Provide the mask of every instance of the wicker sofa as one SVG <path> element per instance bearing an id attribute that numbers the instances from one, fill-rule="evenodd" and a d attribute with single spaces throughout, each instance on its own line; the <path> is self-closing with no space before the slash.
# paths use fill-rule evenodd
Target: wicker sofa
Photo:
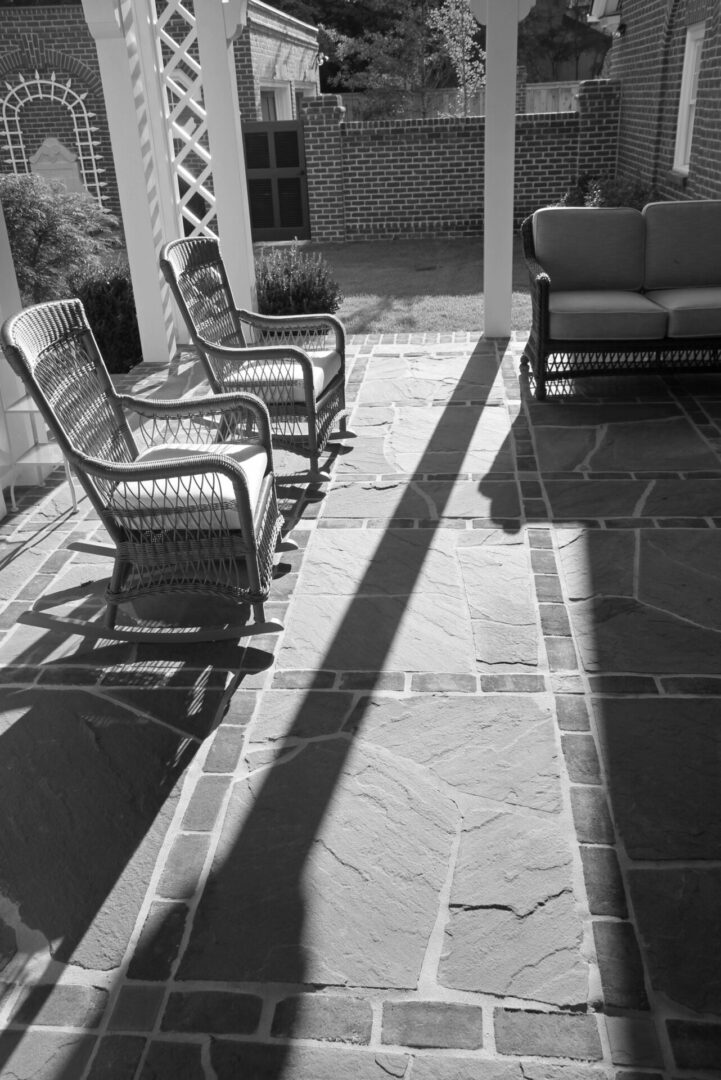
<path id="1" fill-rule="evenodd" d="M 522 224 L 523 249 L 531 283 L 532 327 L 522 360 L 531 365 L 537 400 L 545 400 L 548 383 L 557 382 L 565 389 L 577 378 L 602 374 L 665 373 L 692 370 L 721 371 L 721 200 L 654 202 L 642 209 L 549 207 L 538 210 Z"/>

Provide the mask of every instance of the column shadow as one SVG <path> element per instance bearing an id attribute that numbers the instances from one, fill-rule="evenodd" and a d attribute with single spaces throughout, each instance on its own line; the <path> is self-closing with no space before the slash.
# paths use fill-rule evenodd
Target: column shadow
<path id="1" fill-rule="evenodd" d="M 516 448 L 527 525 L 552 526 L 556 564 L 539 559 L 534 571 L 551 672 L 557 674 L 557 714 L 571 787 L 572 806 L 582 861 L 614 1065 L 663 1071 L 666 1076 L 686 1067 L 720 1077 L 721 959 L 717 930 L 721 876 L 716 868 L 721 849 L 719 698 L 721 694 L 721 606 L 719 602 L 718 523 L 721 519 L 721 376 L 582 379 L 562 386 L 541 405 L 533 400 L 528 378 L 521 377 L 521 408 L 511 435 Z"/>

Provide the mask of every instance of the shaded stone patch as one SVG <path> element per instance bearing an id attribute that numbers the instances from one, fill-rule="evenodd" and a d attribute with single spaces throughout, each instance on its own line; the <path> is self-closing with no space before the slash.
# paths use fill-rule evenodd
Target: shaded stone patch
<path id="1" fill-rule="evenodd" d="M 712 1074 L 718 1070 L 718 1065 L 721 1060 L 721 1025 L 674 1019 L 667 1021 L 667 1028 L 673 1049 L 674 1058 L 679 1068 L 703 1069 L 712 1070 Z"/>
<path id="2" fill-rule="evenodd" d="M 721 515 L 721 480 L 707 479 L 696 479 L 688 477 L 683 480 L 673 480 L 659 479 L 654 481 L 643 506 L 643 512 L 650 517 L 677 517 L 681 516 L 716 517 Z"/>
<path id="3" fill-rule="evenodd" d="M 141 1037 L 110 1035 L 102 1038 L 88 1075 L 88 1080 L 134 1080 L 137 1068 L 145 1046 L 145 1039 Z"/>
<path id="4" fill-rule="evenodd" d="M 719 563 L 719 540 L 713 531 L 685 529 L 642 534 L 638 588 L 638 597 L 641 602 L 660 609 L 677 618 L 688 621 L 698 630 L 721 631 L 721 606 L 718 601 L 721 584 L 721 567 Z M 721 650 L 721 637 L 716 637 L 716 648 Z"/>
<path id="5" fill-rule="evenodd" d="M 639 470 L 662 470 L 681 471 L 718 468 L 718 460 L 687 418 L 677 415 L 642 423 L 637 420 L 604 425 L 602 415 L 588 416 L 594 426 L 584 427 L 536 427 L 536 448 L 541 471 L 566 471 L 570 470 L 631 472 Z"/>
<path id="6" fill-rule="evenodd" d="M 181 1077 L 185 1080 L 205 1080 L 206 1074 L 202 1061 L 200 1045 L 189 1042 L 170 1042 L 155 1040 L 150 1045 L 146 1059 L 138 1080 L 177 1080 Z"/>
<path id="7" fill-rule="evenodd" d="M 721 893 L 721 869 L 699 869 L 632 870 L 629 876 L 631 899 L 637 922 L 637 929 L 652 987 L 673 1001 L 699 1013 L 721 1013 L 721 929 L 718 916 L 718 898 Z"/>
<path id="8" fill-rule="evenodd" d="M 594 705 L 616 824 L 627 851 L 632 859 L 721 859 L 721 808 L 718 797 L 718 763 L 721 747 L 717 702 L 701 698 L 666 698 L 648 699 L 597 698 Z"/>
<path id="9" fill-rule="evenodd" d="M 252 1034 L 257 1029 L 262 1009 L 262 999 L 254 995 L 209 990 L 190 992 L 174 992 L 169 995 L 161 1026 L 163 1031 L 205 1033 Z"/>
<path id="10" fill-rule="evenodd" d="M 121 963 L 164 837 L 175 811 L 183 769 L 192 757 L 180 736 L 136 716 L 117 705 L 80 691 L 58 690 L 49 695 L 46 691 L 7 691 L 1 718 L 3 754 L 0 763 L 0 811 L 4 825 L 0 835 L 0 860 L 4 890 L 21 904 L 24 922 L 53 942 L 55 958 L 94 970 L 111 970 Z"/>
<path id="11" fill-rule="evenodd" d="M 179 978 L 414 987 L 437 912 L 438 892 L 444 879 L 456 820 L 456 808 L 411 766 L 365 746 L 353 746 L 347 737 L 309 745 L 295 756 L 236 785 L 212 870 L 179 971 Z"/>
<path id="12" fill-rule="evenodd" d="M 589 672 L 604 671 L 661 673 L 688 673 L 711 674 L 721 673 L 721 637 L 717 631 L 692 625 L 673 613 L 667 613 L 630 598 L 609 597 L 602 599 L 569 605 L 571 621 L 584 668 Z"/>
<path id="13" fill-rule="evenodd" d="M 638 502 L 648 487 L 647 483 L 640 481 L 618 480 L 614 481 L 586 480 L 579 479 L 575 481 L 560 481 L 546 480 L 545 488 L 551 507 L 552 518 L 559 520 L 597 518 L 618 518 L 633 516 Z"/>

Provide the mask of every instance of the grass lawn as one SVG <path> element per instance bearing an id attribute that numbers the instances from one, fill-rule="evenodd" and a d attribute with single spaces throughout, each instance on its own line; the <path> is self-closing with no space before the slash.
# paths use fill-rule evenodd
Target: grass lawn
<path id="1" fill-rule="evenodd" d="M 335 244 L 310 244 L 306 250 L 321 252 L 331 266 L 344 298 L 337 315 L 343 320 L 348 333 L 478 331 L 483 329 L 483 246 L 481 238 L 373 241 Z M 527 272 L 521 256 L 520 241 L 516 236 L 514 247 L 512 326 L 516 330 L 530 329 L 530 301 Z"/>

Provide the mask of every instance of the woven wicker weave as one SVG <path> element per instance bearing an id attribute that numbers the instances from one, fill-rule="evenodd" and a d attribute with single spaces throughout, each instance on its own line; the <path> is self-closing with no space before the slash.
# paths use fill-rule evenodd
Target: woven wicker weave
<path id="1" fill-rule="evenodd" d="M 549 275 L 537 261 L 533 236 L 533 218 L 529 217 L 522 223 L 521 230 L 524 257 L 529 275 L 532 306 L 532 326 L 522 360 L 530 364 L 535 386 L 535 398 L 540 401 L 546 398 L 549 383 L 556 383 L 566 395 L 576 379 L 601 375 L 669 374 L 692 371 L 718 371 L 721 360 L 721 340 L 712 337 L 689 339 L 681 338 L 614 340 L 555 340 L 551 338 L 549 326 L 549 296 L 552 284 Z M 588 252 L 589 259 L 593 259 L 593 252 Z"/>
<path id="2" fill-rule="evenodd" d="M 116 394 L 79 300 L 67 300 L 36 305 L 7 320 L 2 329 L 3 348 L 9 362 L 26 387 L 75 472 L 114 544 L 115 563 L 106 593 L 106 626 L 114 627 L 120 602 L 160 593 L 213 594 L 252 604 L 257 622 L 263 622 L 263 602 L 268 596 L 281 521 L 276 501 L 268 410 L 252 395 L 237 393 L 183 401 L 152 401 Z M 245 455 L 255 461 L 255 482 L 237 460 Z"/>
<path id="3" fill-rule="evenodd" d="M 212 389 L 219 393 L 241 388 L 262 398 L 269 409 L 274 445 L 309 457 L 311 479 L 327 479 L 320 471 L 319 459 L 337 423 L 340 436 L 347 435 L 345 397 L 345 331 L 340 321 L 330 315 L 266 316 L 236 308 L 217 240 L 206 238 L 193 238 L 171 241 L 162 249 L 160 266 L 183 315 Z M 312 357 L 334 350 L 339 355 L 340 369 L 317 396 L 314 391 Z M 302 394 L 296 392 L 301 374 Z"/>

